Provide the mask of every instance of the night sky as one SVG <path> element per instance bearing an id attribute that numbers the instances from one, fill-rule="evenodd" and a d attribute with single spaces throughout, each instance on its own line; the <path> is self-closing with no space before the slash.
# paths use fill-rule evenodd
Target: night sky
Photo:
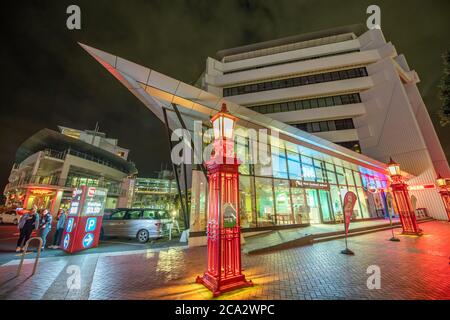
<path id="1" fill-rule="evenodd" d="M 28 137 L 42 128 L 55 129 L 59 125 L 83 129 L 93 129 L 97 120 L 101 130 L 111 137 L 119 139 L 119 145 L 131 149 L 130 160 L 135 162 L 141 176 L 152 176 L 163 163 L 169 163 L 169 155 L 164 128 L 159 120 L 136 98 L 78 45 L 78 41 L 120 56 L 188 83 L 194 83 L 204 70 L 206 58 L 221 49 L 302 33 L 365 22 L 367 5 L 378 4 L 381 8 L 382 29 L 388 41 L 392 41 L 399 53 L 404 53 L 411 67 L 417 71 L 422 81 L 419 86 L 448 158 L 450 154 L 450 127 L 439 128 L 436 112 L 439 106 L 437 86 L 442 72 L 441 54 L 450 46 L 450 0 L 436 1 L 287 1 L 210 0 L 190 1 L 124 1 L 21 1 L 13 7 L 2 2 L 2 45 L 0 50 L 2 75 L 2 97 L 0 123 L 0 186 L 2 190 L 7 181 L 17 148 Z M 82 14 L 81 30 L 73 31 L 66 29 L 66 7 L 71 4 L 80 5 Z"/>

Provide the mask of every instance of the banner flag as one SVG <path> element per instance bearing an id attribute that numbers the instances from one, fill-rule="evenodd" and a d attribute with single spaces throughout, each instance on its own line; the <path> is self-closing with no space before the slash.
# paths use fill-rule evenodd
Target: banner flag
<path id="1" fill-rule="evenodd" d="M 343 203 L 344 208 L 345 228 L 345 234 L 348 235 L 350 221 L 353 213 L 353 210 L 357 200 L 357 197 L 355 193 L 351 191 L 349 191 L 345 194 L 344 201 L 344 205 Z"/>

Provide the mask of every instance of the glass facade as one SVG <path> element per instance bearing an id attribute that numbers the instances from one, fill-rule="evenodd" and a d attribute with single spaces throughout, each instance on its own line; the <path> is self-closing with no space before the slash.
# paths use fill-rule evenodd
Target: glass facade
<path id="1" fill-rule="evenodd" d="M 241 224 L 242 228 L 258 228 L 294 225 L 343 222 L 343 200 L 346 192 L 351 191 L 358 195 L 352 218 L 355 220 L 382 217 L 384 213 L 383 194 L 387 187 L 387 176 L 383 174 L 323 153 L 279 139 L 271 138 L 266 146 L 265 155 L 269 158 L 266 164 L 260 161 L 255 164 L 249 163 L 252 154 L 249 141 L 245 128 L 239 127 L 240 136 L 237 140 L 235 147 L 237 156 L 241 163 L 239 170 L 240 174 L 239 188 Z M 206 212 L 202 212 L 205 216 L 201 220 L 206 221 Z M 200 193 L 207 192 L 205 187 Z M 207 198 L 200 195 L 201 200 Z"/>
<path id="2" fill-rule="evenodd" d="M 361 99 L 359 93 L 352 93 L 343 95 L 331 96 L 314 98 L 282 102 L 255 106 L 247 107 L 255 111 L 263 114 L 267 114 L 279 112 L 283 112 L 303 110 L 326 107 L 358 103 L 360 103 Z"/>
<path id="3" fill-rule="evenodd" d="M 312 122 L 293 124 L 292 125 L 302 130 L 310 133 L 321 132 L 332 131 L 336 131 L 350 129 L 355 129 L 354 124 L 351 118 L 346 119 L 332 120 Z"/>
<path id="4" fill-rule="evenodd" d="M 257 83 L 225 88 L 223 90 L 223 97 L 245 94 L 278 89 L 301 86 L 319 83 L 349 79 L 368 76 L 368 74 L 365 67 L 359 67 L 350 69 L 316 74 L 300 76 L 291 78 L 275 80 Z"/>

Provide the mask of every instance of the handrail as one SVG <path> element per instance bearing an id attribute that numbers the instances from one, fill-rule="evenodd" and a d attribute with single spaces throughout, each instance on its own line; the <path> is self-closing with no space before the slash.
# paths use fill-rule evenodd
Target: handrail
<path id="1" fill-rule="evenodd" d="M 39 245 L 37 255 L 34 263 L 33 270 L 31 275 L 34 275 L 38 264 L 42 246 L 43 242 L 42 238 L 40 237 L 33 237 L 26 241 L 26 243 L 22 254 L 22 256 L 17 272 L 16 276 L 19 276 L 21 271 L 24 259 L 25 256 L 30 242 L 35 239 L 38 240 L 39 240 Z"/>

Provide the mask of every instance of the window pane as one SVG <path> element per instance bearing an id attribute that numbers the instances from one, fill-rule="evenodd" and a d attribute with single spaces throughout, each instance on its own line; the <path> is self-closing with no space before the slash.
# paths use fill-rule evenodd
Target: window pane
<path id="1" fill-rule="evenodd" d="M 271 154 L 270 149 L 270 145 L 263 143 L 260 141 L 261 143 L 257 142 L 258 152 L 258 158 L 254 165 L 253 164 L 254 170 L 254 174 L 257 176 L 271 176 L 272 174 Z"/>
<path id="2" fill-rule="evenodd" d="M 274 208 L 272 184 L 272 179 L 268 178 L 260 178 L 256 177 L 255 180 L 256 202 L 257 221 L 258 227 L 261 227 L 274 225 L 275 219 L 274 212 Z"/>
<path id="3" fill-rule="evenodd" d="M 336 105 L 340 105 L 342 104 L 341 97 L 339 96 L 335 97 L 333 97 L 334 104 Z"/>
<path id="4" fill-rule="evenodd" d="M 345 173 L 347 181 L 347 184 L 353 186 L 355 184 L 354 181 L 353 177 L 352 170 L 348 169 L 345 169 Z"/>
<path id="5" fill-rule="evenodd" d="M 326 106 L 325 99 L 323 98 L 319 98 L 318 101 L 318 106 L 320 107 L 324 107 Z"/>
<path id="6" fill-rule="evenodd" d="M 125 216 L 125 220 L 130 220 L 139 219 L 140 217 L 141 211 L 139 210 L 135 210 L 133 211 L 129 211 Z"/>
<path id="7" fill-rule="evenodd" d="M 315 176 L 315 171 L 313 166 L 307 165 L 303 163 L 302 165 L 303 179 L 307 181 L 315 181 L 316 175 Z"/>
<path id="8" fill-rule="evenodd" d="M 289 180 L 280 180 L 274 179 L 274 183 L 275 199 L 277 219 L 277 224 L 281 225 L 290 224 L 294 224 L 295 222 L 292 215 L 290 199 L 289 188 Z"/>
<path id="9" fill-rule="evenodd" d="M 298 224 L 307 223 L 310 221 L 309 220 L 305 218 L 308 216 L 308 210 L 305 201 L 305 190 L 302 188 L 292 187 L 291 190 L 292 201 L 292 205 L 295 223 Z"/>
<path id="10" fill-rule="evenodd" d="M 277 147 L 272 146 L 272 160 L 273 176 L 279 178 L 288 178 L 286 163 L 286 161 L 285 150 Z"/>
<path id="11" fill-rule="evenodd" d="M 360 207 L 361 205 L 362 217 L 365 218 L 369 218 L 370 216 L 368 208 L 368 204 L 366 195 L 363 189 L 361 188 L 357 188 L 357 194 L 359 199 Z"/>
<path id="12" fill-rule="evenodd" d="M 288 164 L 289 178 L 292 179 L 301 179 L 301 167 L 299 159 L 299 155 L 297 153 L 289 152 L 288 153 Z"/>
<path id="13" fill-rule="evenodd" d="M 340 195 L 340 188 L 334 185 L 331 185 L 330 188 L 332 207 L 333 211 L 335 219 L 335 220 L 339 221 L 343 221 L 343 216 L 342 205 Z"/>
<path id="14" fill-rule="evenodd" d="M 143 213 L 142 219 L 155 219 L 156 217 L 156 215 L 155 210 L 144 210 Z"/>
<path id="15" fill-rule="evenodd" d="M 316 122 L 315 122 L 311 124 L 312 126 L 312 132 L 320 132 L 320 123 Z"/>
<path id="16" fill-rule="evenodd" d="M 327 97 L 325 100 L 326 106 L 333 106 L 333 98 L 331 97 Z"/>
<path id="17" fill-rule="evenodd" d="M 344 172 L 343 168 L 339 166 L 335 166 L 336 170 L 337 180 L 338 178 L 338 183 L 341 185 L 346 185 L 346 181 L 345 179 Z"/>
<path id="18" fill-rule="evenodd" d="M 110 220 L 122 220 L 124 217 L 126 213 L 126 211 L 124 210 L 122 211 L 120 211 L 115 213 L 111 215 Z"/>
<path id="19" fill-rule="evenodd" d="M 240 213 L 240 217 L 241 227 L 247 228 L 256 226 L 256 222 L 255 218 L 253 214 L 254 210 L 253 209 L 253 203 L 254 193 L 252 181 L 253 178 L 246 176 L 239 176 L 239 192 L 240 198 L 239 196 L 240 206 L 239 205 Z"/>
<path id="20" fill-rule="evenodd" d="M 304 100 L 302 103 L 303 109 L 309 109 L 311 108 L 310 104 L 310 100 Z"/>

